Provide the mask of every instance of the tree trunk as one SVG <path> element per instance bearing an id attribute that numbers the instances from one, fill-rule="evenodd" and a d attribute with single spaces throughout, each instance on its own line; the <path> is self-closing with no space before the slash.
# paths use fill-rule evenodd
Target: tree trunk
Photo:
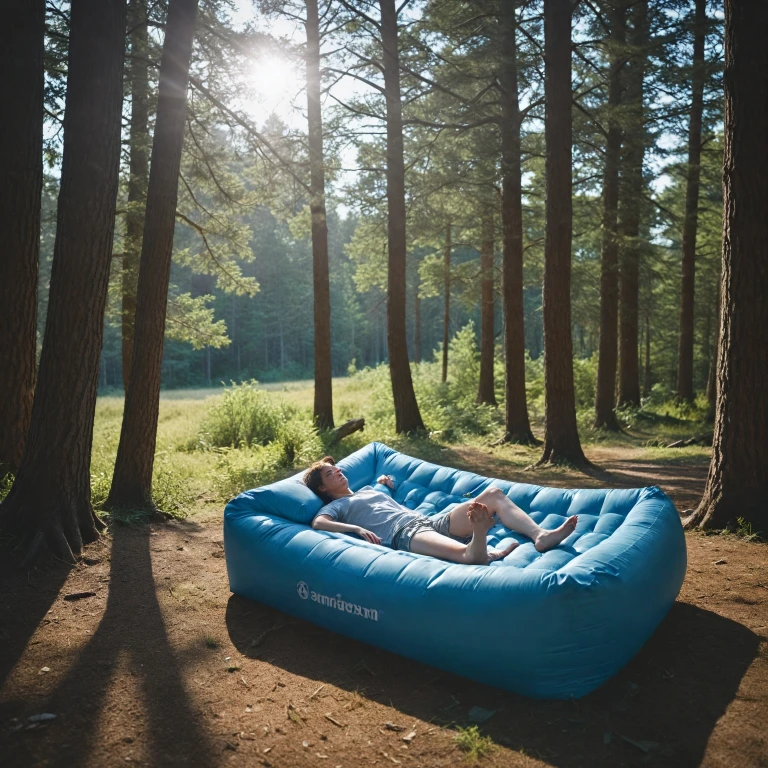
<path id="1" fill-rule="evenodd" d="M 645 146 L 645 136 L 643 98 L 645 68 L 647 59 L 647 12 L 648 0 L 640 0 L 631 9 L 632 34 L 630 41 L 633 51 L 627 70 L 624 113 L 629 127 L 625 130 L 624 151 L 622 159 L 621 209 L 619 227 L 621 237 L 620 258 L 619 367 L 617 402 L 619 406 L 640 406 L 638 330 L 640 223 L 643 189 L 643 165 Z"/>
<path id="2" fill-rule="evenodd" d="M 707 421 L 714 422 L 716 411 L 717 389 L 717 375 L 718 359 L 720 343 L 720 333 L 722 322 L 720 308 L 721 301 L 720 296 L 720 286 L 718 285 L 714 314 L 715 318 L 715 336 L 711 351 L 711 358 L 706 391 L 706 395 L 708 406 Z"/>
<path id="3" fill-rule="evenodd" d="M 4 531 L 18 533 L 32 542 L 30 555 L 44 541 L 57 556 L 72 561 L 84 543 L 97 539 L 97 522 L 90 501 L 90 460 L 104 316 L 113 239 L 118 178 L 123 87 L 122 78 L 125 38 L 125 0 L 72 0 L 62 165 L 56 235 L 45 336 L 27 444 L 14 486 L 0 509 L 0 526 Z"/>
<path id="4" fill-rule="evenodd" d="M 676 399 L 691 403 L 694 399 L 693 376 L 695 256 L 698 216 L 698 203 L 700 180 L 700 165 L 705 64 L 704 57 L 707 20 L 706 11 L 706 0 L 695 0 L 693 63 L 691 79 L 692 93 L 688 146 L 688 161 L 685 212 L 682 243 L 682 271 L 677 381 Z"/>
<path id="5" fill-rule="evenodd" d="M 445 384 L 447 380 L 448 362 L 448 356 L 450 336 L 450 305 L 451 283 L 451 223 L 449 219 L 446 229 L 446 236 L 444 250 L 444 296 L 443 329 L 442 368 L 441 381 Z"/>
<path id="6" fill-rule="evenodd" d="M 417 272 L 416 276 L 414 296 L 414 358 L 415 362 L 421 362 L 422 358 L 421 343 L 421 300 L 419 294 L 419 277 Z"/>
<path id="7" fill-rule="evenodd" d="M 34 394 L 36 370 L 37 293 L 42 177 L 45 1 L 41 0 L 11 0 L 6 6 L 0 37 L 0 69 L 4 74 L 4 115 L 0 121 L 0 230 L 3 234 L 0 243 L 0 403 L 0 478 L 4 467 L 15 470 L 20 465 L 31 417 Z"/>
<path id="8" fill-rule="evenodd" d="M 650 348 L 651 348 L 650 339 L 650 313 L 646 309 L 645 316 L 645 363 L 644 368 L 643 391 L 644 398 L 650 395 L 652 386 L 651 377 Z"/>
<path id="9" fill-rule="evenodd" d="M 128 71 L 130 81 L 131 107 L 129 150 L 130 154 L 125 238 L 122 263 L 122 360 L 124 389 L 127 391 L 130 374 L 136 309 L 136 300 L 149 168 L 149 101 L 147 0 L 129 0 L 128 14 L 130 33 L 129 37 L 131 56 Z"/>
<path id="10" fill-rule="evenodd" d="M 545 54 L 546 231 L 545 236 L 543 303 L 545 389 L 545 446 L 539 464 L 550 463 L 588 464 L 580 444 L 576 419 L 572 347 L 570 282 L 571 268 L 572 213 L 571 17 L 572 0 L 544 0 Z"/>
<path id="11" fill-rule="evenodd" d="M 493 216 L 490 212 L 483 220 L 483 235 L 481 247 L 481 328 L 480 369 L 477 402 L 497 406 L 494 383 L 494 317 L 495 307 L 494 284 L 494 227 Z"/>
<path id="12" fill-rule="evenodd" d="M 107 502 L 110 507 L 152 508 L 152 478 L 159 407 L 162 356 L 181 155 L 184 134 L 189 66 L 198 0 L 170 0 L 160 70 L 158 105 L 153 143 L 139 278 L 133 360 L 111 490 Z"/>
<path id="13" fill-rule="evenodd" d="M 523 243 L 520 126 L 521 120 L 519 112 L 515 12 L 516 3 L 504 2 L 501 6 L 501 65 L 499 73 L 500 96 L 502 113 L 500 128 L 502 156 L 502 291 L 504 326 L 505 372 L 505 433 L 501 441 L 522 444 L 536 444 L 530 427 L 525 384 L 525 351 L 523 277 Z"/>
<path id="14" fill-rule="evenodd" d="M 610 4 L 608 10 L 610 25 L 610 73 L 608 103 L 608 127 L 604 167 L 601 259 L 600 306 L 600 331 L 594 427 L 617 431 L 619 427 L 614 408 L 618 359 L 618 256 L 617 223 L 619 188 L 619 160 L 621 151 L 622 133 L 619 117 L 622 97 L 622 71 L 624 64 L 625 19 L 623 6 Z"/>
<path id="15" fill-rule="evenodd" d="M 407 433 L 424 429 L 414 390 L 408 357 L 406 333 L 406 220 L 403 143 L 398 40 L 397 13 L 394 0 L 379 0 L 381 15 L 381 26 L 386 104 L 387 154 L 388 248 L 387 340 L 397 433 Z"/>
<path id="16" fill-rule="evenodd" d="M 306 0 L 307 19 L 306 23 L 307 45 L 306 61 L 308 116 L 308 136 L 311 180 L 310 185 L 310 202 L 312 237 L 314 301 L 314 418 L 318 427 L 322 429 L 334 428 L 332 391 L 331 318 L 328 253 L 328 235 L 325 200 L 325 190 L 322 116 L 321 111 L 320 52 L 318 0 Z"/>
<path id="17" fill-rule="evenodd" d="M 687 527 L 722 528 L 741 517 L 756 531 L 768 532 L 768 465 L 765 448 L 768 443 L 768 398 L 764 397 L 768 375 L 768 302 L 764 301 L 768 291 L 768 175 L 764 172 L 768 164 L 768 55 L 764 32 L 768 25 L 768 5 L 761 0 L 725 0 L 725 111 L 723 183 L 724 207 L 720 344 L 717 374 L 717 406 L 712 457 L 704 496 L 697 510 L 686 523 Z"/>

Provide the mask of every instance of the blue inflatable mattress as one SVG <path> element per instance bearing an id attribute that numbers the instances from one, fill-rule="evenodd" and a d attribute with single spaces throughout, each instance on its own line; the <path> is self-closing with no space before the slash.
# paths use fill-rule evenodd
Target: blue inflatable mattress
<path id="1" fill-rule="evenodd" d="M 243 493 L 228 503 L 224 515 L 224 542 L 231 591 L 361 641 L 482 682 L 535 698 L 560 699 L 585 696 L 621 669 L 646 642 L 678 596 L 686 568 L 686 545 L 678 513 L 669 498 L 657 487 L 634 489 L 558 489 L 491 479 L 409 457 L 379 443 L 372 443 L 339 462 L 353 491 L 371 484 L 382 474 L 393 475 L 398 482 L 394 496 L 403 505 L 432 516 L 492 486 L 499 487 L 541 526 L 554 529 L 572 515 L 578 515 L 578 527 L 559 547 L 539 554 L 531 541 L 496 524 L 488 533 L 489 546 L 521 542 L 505 559 L 488 566 L 459 565 L 408 552 L 396 551 L 342 534 L 313 530 L 310 523 L 323 504 L 301 481 L 302 474 Z"/>

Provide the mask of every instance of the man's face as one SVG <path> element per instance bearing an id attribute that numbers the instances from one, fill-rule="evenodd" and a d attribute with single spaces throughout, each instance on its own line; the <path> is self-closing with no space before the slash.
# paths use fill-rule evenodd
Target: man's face
<path id="1" fill-rule="evenodd" d="M 338 467 L 328 464 L 321 469 L 321 481 L 320 490 L 336 498 L 346 493 L 348 489 L 348 482 L 342 471 Z"/>

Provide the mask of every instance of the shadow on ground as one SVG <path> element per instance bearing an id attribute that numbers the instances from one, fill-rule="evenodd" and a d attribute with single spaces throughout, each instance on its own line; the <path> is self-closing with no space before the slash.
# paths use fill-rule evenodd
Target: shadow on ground
<path id="1" fill-rule="evenodd" d="M 173 765 L 179 763 L 205 768 L 216 764 L 199 715 L 192 706 L 183 687 L 180 654 L 171 647 L 156 594 L 156 586 L 152 571 L 149 530 L 115 527 L 113 534 L 109 593 L 105 612 L 95 632 L 62 681 L 46 700 L 35 702 L 36 711 L 59 713 L 56 727 L 57 733 L 66 732 L 66 738 L 44 739 L 12 738 L 6 755 L 11 765 L 42 765 L 65 768 L 85 765 L 99 735 L 98 724 L 104 722 L 111 739 L 128 743 L 141 741 L 147 744 L 147 762 L 151 765 Z M 123 721 L 118 736 L 110 726 L 110 718 L 120 716 L 121 692 L 132 698 L 136 690 L 144 705 L 130 713 L 128 732 Z M 24 709 L 25 702 L 9 702 L 12 711 Z M 126 676 L 133 688 L 123 688 Z"/>
<path id="2" fill-rule="evenodd" d="M 0 553 L 0 647 L 0 691 L 11 672 L 21 657 L 30 639 L 40 624 L 45 621 L 45 617 L 57 597 L 72 567 L 53 558 L 42 559 L 35 565 L 21 567 L 22 552 L 4 548 Z M 0 721 L 5 716 L 0 709 Z"/>
<path id="3" fill-rule="evenodd" d="M 735 696 L 741 680 L 758 652 L 759 637 L 741 624 L 678 601 L 648 643 L 628 666 L 598 691 L 576 701 L 536 701 L 480 684 L 357 642 L 238 596 L 230 597 L 225 617 L 231 641 L 245 657 L 259 658 L 293 674 L 332 684 L 394 708 L 408 716 L 443 725 L 466 725 L 469 708 L 476 706 L 498 711 L 483 728 L 497 743 L 539 758 L 557 767 L 635 765 L 698 766 L 715 725 Z M 503 656 L 503 638 L 488 638 L 489 656 Z"/>

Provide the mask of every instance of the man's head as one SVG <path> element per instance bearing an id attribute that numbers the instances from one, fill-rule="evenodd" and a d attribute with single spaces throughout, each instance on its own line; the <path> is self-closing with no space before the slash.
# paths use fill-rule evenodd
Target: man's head
<path id="1" fill-rule="evenodd" d="M 304 483 L 326 504 L 348 493 L 348 483 L 342 471 L 336 467 L 334 458 L 327 456 L 312 464 L 303 476 Z"/>

